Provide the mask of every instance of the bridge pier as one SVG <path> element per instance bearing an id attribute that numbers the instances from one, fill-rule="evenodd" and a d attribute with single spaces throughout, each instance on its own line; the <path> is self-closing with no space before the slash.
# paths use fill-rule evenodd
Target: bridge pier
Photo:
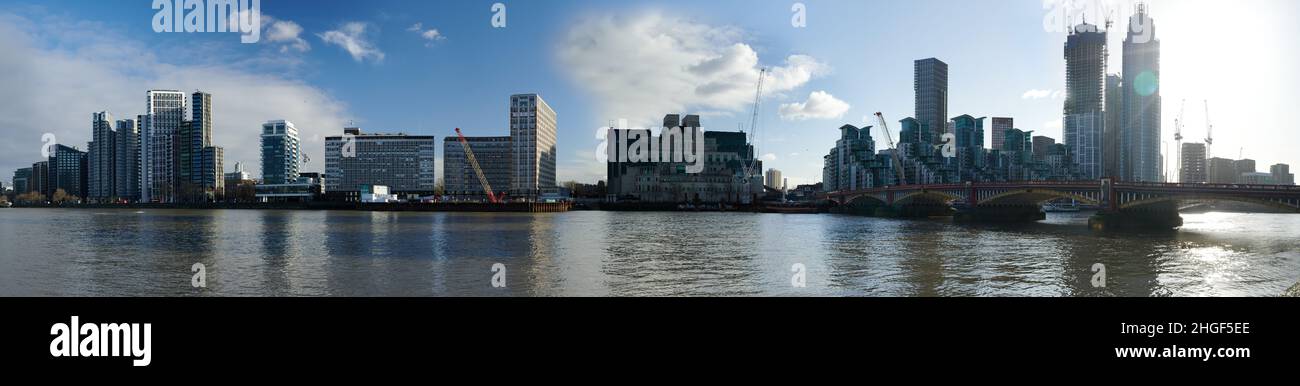
<path id="1" fill-rule="evenodd" d="M 995 222 L 1000 223 L 1023 222 L 1034 222 L 1046 219 L 1046 215 L 1038 205 L 1017 205 L 995 206 L 985 206 L 981 205 L 959 211 L 954 217 L 954 221 L 961 222 Z"/>
<path id="2" fill-rule="evenodd" d="M 1179 214 L 1177 204 L 1172 201 L 1144 205 L 1139 208 L 1104 211 L 1099 212 L 1089 219 L 1089 225 L 1091 229 L 1102 231 L 1107 230 L 1130 230 L 1134 229 L 1159 230 L 1167 230 L 1179 228 L 1183 225 L 1183 220 Z"/>

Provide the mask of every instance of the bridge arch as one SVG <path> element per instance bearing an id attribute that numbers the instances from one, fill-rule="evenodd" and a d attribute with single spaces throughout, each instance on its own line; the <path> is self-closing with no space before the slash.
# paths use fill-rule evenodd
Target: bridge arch
<path id="1" fill-rule="evenodd" d="M 848 199 L 843 205 L 854 206 L 864 205 L 867 206 L 880 206 L 887 205 L 886 201 L 869 194 L 862 194 L 864 195 L 855 196 Z"/>
<path id="2" fill-rule="evenodd" d="M 988 197 L 982 198 L 979 202 L 980 205 L 1014 204 L 1029 205 L 1038 205 L 1051 200 L 1067 198 L 1071 199 L 1087 205 L 1100 205 L 1100 192 L 1094 197 L 1074 192 L 1053 189 L 1037 188 L 1019 189 L 998 193 Z"/>
<path id="3" fill-rule="evenodd" d="M 965 197 L 942 191 L 934 190 L 927 190 L 923 191 L 914 191 L 905 193 L 894 198 L 894 205 L 904 205 L 918 202 L 937 203 L 947 203 L 953 201 L 966 201 Z"/>
<path id="4" fill-rule="evenodd" d="M 1235 202 L 1252 204 L 1276 208 L 1300 213 L 1300 201 L 1290 201 L 1286 202 L 1255 198 L 1228 195 L 1212 194 L 1200 194 L 1198 195 L 1187 195 L 1165 196 L 1152 197 L 1143 199 L 1128 201 L 1120 205 L 1120 209 L 1135 209 L 1150 205 L 1161 204 L 1159 203 L 1186 201 Z M 1296 204 L 1292 204 L 1288 202 L 1296 202 Z"/>

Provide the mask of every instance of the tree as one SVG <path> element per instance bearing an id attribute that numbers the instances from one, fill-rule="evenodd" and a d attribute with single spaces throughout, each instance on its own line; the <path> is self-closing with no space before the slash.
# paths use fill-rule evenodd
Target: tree
<path id="1" fill-rule="evenodd" d="M 18 203 L 27 204 L 41 204 L 46 201 L 46 197 L 39 192 L 35 191 L 31 191 L 17 196 L 15 199 Z"/>
<path id="2" fill-rule="evenodd" d="M 58 188 L 54 193 L 51 201 L 55 204 L 60 205 L 64 203 L 75 203 L 80 201 L 80 198 L 74 195 L 69 195 L 64 189 Z"/>
<path id="3" fill-rule="evenodd" d="M 256 183 L 251 180 L 241 180 L 239 183 L 235 191 L 235 195 L 234 199 L 238 202 L 248 203 L 256 201 Z"/>

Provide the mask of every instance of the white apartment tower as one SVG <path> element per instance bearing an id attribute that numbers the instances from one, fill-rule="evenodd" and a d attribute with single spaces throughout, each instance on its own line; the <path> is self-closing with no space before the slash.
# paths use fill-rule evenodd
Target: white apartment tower
<path id="1" fill-rule="evenodd" d="M 510 133 L 513 150 L 511 189 L 510 196 L 535 200 L 542 194 L 557 192 L 556 170 L 557 156 L 557 125 L 556 114 L 538 94 L 517 94 L 510 97 Z"/>
<path id="2" fill-rule="evenodd" d="M 142 128 L 140 150 L 141 148 L 141 202 L 173 202 L 175 198 L 175 189 L 178 183 L 177 156 L 174 143 L 186 113 L 186 93 L 174 90 L 149 90 L 146 96 L 146 111 Z"/>

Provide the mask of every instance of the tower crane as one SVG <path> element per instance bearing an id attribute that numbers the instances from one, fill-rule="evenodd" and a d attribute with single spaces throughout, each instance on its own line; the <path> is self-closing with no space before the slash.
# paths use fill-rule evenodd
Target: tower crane
<path id="1" fill-rule="evenodd" d="M 886 142 L 889 148 L 893 150 L 891 153 L 895 166 L 897 172 L 899 185 L 907 185 L 905 172 L 900 151 L 896 146 L 888 127 L 886 121 L 881 112 L 876 112 L 875 115 L 881 127 L 885 134 Z"/>
<path id="2" fill-rule="evenodd" d="M 745 185 L 748 186 L 754 173 L 754 169 L 757 164 L 758 148 L 758 127 L 760 103 L 764 80 L 768 72 L 768 68 L 764 67 L 760 69 L 757 82 L 756 91 L 752 108 L 751 119 L 749 128 L 750 144 L 755 154 L 748 161 L 745 166 L 744 173 Z"/>
<path id="3" fill-rule="evenodd" d="M 1213 126 L 1210 120 L 1210 117 L 1208 105 L 1208 100 L 1205 100 L 1205 109 L 1206 117 L 1205 121 L 1206 127 L 1206 147 L 1207 159 L 1212 157 L 1212 149 L 1213 141 L 1212 130 Z"/>
<path id="4" fill-rule="evenodd" d="M 466 138 L 461 132 L 460 128 L 455 128 L 458 140 L 462 146 L 467 159 L 472 167 L 490 203 L 496 204 L 501 202 L 504 197 L 505 193 L 495 194 L 476 159 L 474 154 Z"/>
<path id="5" fill-rule="evenodd" d="M 1182 157 L 1181 153 L 1183 136 L 1182 131 L 1184 124 L 1185 103 L 1185 99 L 1180 102 L 1180 111 L 1178 116 L 1175 121 L 1175 132 L 1174 136 L 1176 143 L 1177 161 L 1177 168 L 1176 172 L 1180 183 L 1182 182 Z"/>

